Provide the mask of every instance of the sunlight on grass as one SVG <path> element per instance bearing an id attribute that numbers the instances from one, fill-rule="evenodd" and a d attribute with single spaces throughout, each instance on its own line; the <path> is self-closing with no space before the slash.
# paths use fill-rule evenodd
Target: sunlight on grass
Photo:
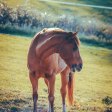
<path id="1" fill-rule="evenodd" d="M 1 1 L 6 3 L 10 6 L 15 8 L 20 5 L 24 4 L 26 0 L 0 0 Z"/>
<path id="2" fill-rule="evenodd" d="M 32 109 L 32 97 L 31 99 L 32 90 L 28 75 L 27 62 L 27 54 L 29 46 L 31 39 L 26 38 L 7 35 L 0 34 L 0 103 L 2 106 L 2 108 L 11 109 L 20 109 L 28 108 Z M 94 110 L 95 109 L 100 112 L 101 111 L 105 109 L 104 103 L 103 105 L 101 100 L 107 96 L 108 96 L 112 97 L 112 88 L 111 90 L 112 81 L 111 76 L 112 78 L 112 68 L 111 70 L 112 64 L 112 54 L 111 50 L 106 49 L 98 47 L 87 46 L 87 45 L 82 44 L 80 49 L 83 60 L 84 65 L 83 69 L 80 73 L 76 73 L 75 76 L 76 77 L 75 94 L 76 101 L 80 103 L 81 107 L 81 108 L 77 110 L 75 106 L 68 108 L 71 112 L 75 110 L 75 109 L 80 112 L 86 112 L 86 111 L 90 112 Z M 40 107 L 44 107 L 46 108 L 48 103 L 47 96 L 47 88 L 45 84 L 44 83 L 43 79 L 40 79 L 39 84 L 39 105 Z M 61 105 L 60 84 L 60 77 L 61 76 L 57 75 L 56 83 L 55 100 L 55 110 L 59 112 L 60 110 L 61 112 Z"/>

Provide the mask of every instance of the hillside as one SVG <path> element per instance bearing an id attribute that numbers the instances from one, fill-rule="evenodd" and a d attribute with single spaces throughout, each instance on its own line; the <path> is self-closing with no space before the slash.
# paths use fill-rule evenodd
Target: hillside
<path id="1" fill-rule="evenodd" d="M 31 41 L 32 40 L 25 37 L 20 37 L 0 34 L 0 112 L 9 111 L 14 111 L 30 112 L 32 108 L 32 100 L 31 96 L 32 92 L 31 90 L 31 86 L 28 75 L 28 70 L 26 66 L 27 54 L 28 48 Z M 94 112 L 92 111 L 101 112 L 108 109 L 107 108 L 107 107 L 111 107 L 112 109 L 112 105 L 107 106 L 102 103 L 102 99 L 103 99 L 108 96 L 112 98 L 112 88 L 111 90 L 112 80 L 111 76 L 112 71 L 111 66 L 112 68 L 112 54 L 111 50 L 106 49 L 98 47 L 92 47 L 87 45 L 81 44 L 80 50 L 82 58 L 83 58 L 84 64 L 83 70 L 79 73 L 75 73 L 76 81 L 75 92 L 75 96 L 77 103 L 79 103 L 81 107 L 79 108 L 74 107 L 76 106 L 70 107 L 68 107 L 68 112 L 74 112 L 75 109 L 78 112 Z M 43 79 L 40 79 L 39 84 L 39 101 L 38 105 L 40 110 L 46 110 L 48 106 L 47 93 L 47 88 L 44 83 Z M 55 100 L 55 111 L 57 112 L 61 112 L 62 107 L 61 103 L 60 86 L 60 77 L 61 76 L 57 75 L 56 83 Z"/>
<path id="2" fill-rule="evenodd" d="M 65 4 L 64 6 L 64 4 L 60 4 L 51 2 L 48 2 L 49 0 L 46 2 L 47 1 L 33 0 L 17 0 L 19 1 L 11 0 L 0 0 L 1 1 L 6 3 L 11 7 L 15 8 L 22 5 L 23 6 L 27 7 L 28 8 L 30 9 L 28 10 L 36 10 L 40 11 L 44 13 L 48 13 L 49 15 L 49 13 L 61 15 L 64 14 L 77 16 L 86 17 L 94 18 L 99 19 L 105 22 L 111 22 L 112 14 L 112 10 L 102 9 L 87 7 L 85 7 L 81 6 L 83 7 L 69 5 Z M 94 5 L 103 6 L 112 7 L 112 2 L 111 0 L 107 0 L 104 2 L 101 1 L 103 0 L 94 0 L 90 1 L 86 0 L 70 0 L 72 1 L 66 0 L 58 0 L 62 2 L 78 3 L 90 5 Z"/>

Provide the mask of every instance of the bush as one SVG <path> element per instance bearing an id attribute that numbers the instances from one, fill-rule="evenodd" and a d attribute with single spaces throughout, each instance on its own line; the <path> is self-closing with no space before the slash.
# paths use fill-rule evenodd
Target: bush
<path id="1" fill-rule="evenodd" d="M 15 9 L 10 8 L 6 5 L 8 4 L 0 3 L 0 32 L 3 33 L 19 34 L 24 35 L 33 35 L 40 30 L 44 28 L 54 27 L 58 27 L 64 29 L 64 30 L 75 31 L 79 31 L 79 33 L 81 33 L 91 36 L 89 35 L 94 35 L 98 41 L 112 42 L 112 33 L 108 33 L 110 32 L 112 32 L 112 28 L 109 28 L 110 31 L 108 32 L 108 29 L 109 25 L 106 25 L 98 20 L 94 18 L 94 19 L 89 18 L 85 17 L 83 17 L 75 16 L 76 17 L 69 15 L 71 16 L 64 15 L 58 16 L 51 14 L 44 13 L 26 8 L 24 6 L 20 6 Z"/>
<path id="2" fill-rule="evenodd" d="M 108 97 L 106 97 L 103 99 L 102 100 L 103 103 L 107 105 L 111 105 L 112 103 L 112 97 L 106 96 Z"/>

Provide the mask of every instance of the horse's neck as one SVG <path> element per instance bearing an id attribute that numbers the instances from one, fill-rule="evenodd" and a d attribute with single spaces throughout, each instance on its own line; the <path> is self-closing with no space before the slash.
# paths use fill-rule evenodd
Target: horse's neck
<path id="1" fill-rule="evenodd" d="M 38 58 L 42 60 L 46 59 L 47 57 L 54 53 L 58 53 L 58 48 L 60 47 L 61 43 L 63 40 L 62 38 L 59 38 L 59 36 L 53 35 L 52 36 L 43 40 L 43 42 L 39 43 L 36 48 L 36 53 Z"/>

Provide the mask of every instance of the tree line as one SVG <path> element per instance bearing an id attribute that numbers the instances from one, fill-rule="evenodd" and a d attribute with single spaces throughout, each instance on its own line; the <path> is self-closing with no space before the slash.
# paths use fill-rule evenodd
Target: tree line
<path id="1" fill-rule="evenodd" d="M 112 41 L 112 26 L 106 25 L 98 20 L 97 19 L 93 19 L 85 17 L 76 16 L 58 15 L 57 16 L 52 14 L 47 14 L 49 13 L 45 12 L 44 13 L 37 10 L 31 10 L 27 8 L 23 7 L 25 6 L 20 6 L 14 9 L 15 8 L 12 8 L 8 7 L 8 5 L 4 3 L 0 3 L 0 28 L 1 32 L 3 31 L 7 33 L 8 32 L 10 33 L 11 30 L 16 30 L 20 31 L 18 29 L 24 30 L 24 32 L 26 32 L 31 31 L 28 33 L 32 33 L 33 31 L 33 34 L 37 32 L 38 29 L 40 29 L 52 27 L 58 27 L 66 30 L 73 31 L 79 31 L 79 33 L 82 33 L 88 35 L 92 35 L 96 36 L 97 39 L 101 41 L 103 40 L 107 42 L 108 42 Z"/>

